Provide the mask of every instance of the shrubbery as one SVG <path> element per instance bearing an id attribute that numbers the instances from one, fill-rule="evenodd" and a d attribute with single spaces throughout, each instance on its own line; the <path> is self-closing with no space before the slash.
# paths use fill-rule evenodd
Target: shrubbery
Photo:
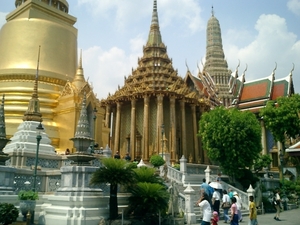
<path id="1" fill-rule="evenodd" d="M 11 224 L 11 223 L 16 221 L 18 217 L 19 213 L 19 211 L 13 204 L 5 203 L 0 203 L 0 224 L 6 225 Z"/>
<path id="2" fill-rule="evenodd" d="M 159 155 L 152 155 L 150 159 L 150 163 L 155 167 L 157 167 L 161 166 L 165 164 L 165 160 Z"/>

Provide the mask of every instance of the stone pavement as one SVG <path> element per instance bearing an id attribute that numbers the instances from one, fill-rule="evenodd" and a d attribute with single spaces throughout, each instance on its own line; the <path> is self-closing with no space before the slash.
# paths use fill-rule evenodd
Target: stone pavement
<path id="1" fill-rule="evenodd" d="M 258 224 L 259 225 L 270 225 L 268 224 L 277 225 L 275 224 L 282 225 L 300 225 L 300 208 L 296 209 L 294 209 L 281 212 L 280 217 L 281 221 L 278 221 L 274 220 L 275 213 L 269 213 L 257 216 Z M 248 225 L 248 221 L 249 221 L 248 217 L 244 217 L 243 220 L 239 225 Z M 225 225 L 224 221 L 219 221 L 219 225 L 223 224 Z"/>

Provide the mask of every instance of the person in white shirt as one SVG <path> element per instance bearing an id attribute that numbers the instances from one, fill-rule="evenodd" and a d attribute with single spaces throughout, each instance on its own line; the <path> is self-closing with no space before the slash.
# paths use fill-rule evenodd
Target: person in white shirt
<path id="1" fill-rule="evenodd" d="M 223 204 L 228 203 L 229 207 L 231 202 L 229 195 L 228 195 L 226 190 L 223 190 L 223 195 L 222 200 Z M 224 221 L 226 224 L 229 220 L 230 222 L 230 219 L 228 215 L 229 208 L 225 207 L 227 208 L 224 207 L 223 209 L 224 215 Z"/>
<path id="2" fill-rule="evenodd" d="M 280 195 L 280 191 L 278 190 L 276 190 L 275 197 L 275 202 L 276 214 L 274 218 L 275 220 L 280 221 L 282 221 L 279 219 L 280 213 L 280 201 L 281 203 Z"/>
<path id="3" fill-rule="evenodd" d="M 214 211 L 218 212 L 218 215 L 220 215 L 219 208 L 220 210 L 220 202 L 221 196 L 219 192 L 218 193 L 217 189 L 214 188 L 214 191 L 212 197 L 212 206 Z"/>
<path id="4" fill-rule="evenodd" d="M 202 220 L 201 225 L 210 225 L 212 214 L 211 207 L 209 202 L 209 198 L 207 194 L 204 192 L 203 191 L 201 198 L 198 200 L 196 204 L 200 206 L 202 209 L 202 213 L 203 217 Z"/>
<path id="5" fill-rule="evenodd" d="M 233 194 L 236 199 L 236 202 L 238 214 L 238 221 L 241 222 L 242 222 L 242 213 L 241 215 L 242 205 L 241 198 L 239 197 L 237 192 L 234 192 Z"/>

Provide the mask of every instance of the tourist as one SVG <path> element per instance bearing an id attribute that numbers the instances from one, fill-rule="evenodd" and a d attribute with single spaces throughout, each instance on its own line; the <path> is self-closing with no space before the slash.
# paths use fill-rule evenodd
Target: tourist
<path id="1" fill-rule="evenodd" d="M 276 209 L 276 214 L 274 218 L 275 220 L 280 221 L 282 220 L 279 219 L 280 213 L 280 206 L 281 202 L 280 195 L 280 191 L 278 188 L 275 193 L 274 199 L 273 203 Z"/>
<path id="2" fill-rule="evenodd" d="M 131 158 L 128 152 L 127 151 L 125 158 L 123 158 L 127 161 L 131 161 Z"/>
<path id="3" fill-rule="evenodd" d="M 209 188 L 210 186 L 206 183 L 206 179 L 204 178 L 203 178 L 203 182 L 200 187 L 201 191 L 203 191 L 209 196 L 210 193 Z"/>
<path id="4" fill-rule="evenodd" d="M 239 225 L 238 214 L 238 212 L 236 202 L 237 201 L 235 197 L 234 197 L 231 199 L 232 203 L 230 210 L 231 213 L 230 222 L 231 225 Z"/>
<path id="5" fill-rule="evenodd" d="M 65 152 L 65 155 L 70 155 L 70 150 L 67 148 Z"/>
<path id="6" fill-rule="evenodd" d="M 254 202 L 254 198 L 253 196 L 249 196 L 249 202 L 250 200 L 249 209 L 249 224 L 247 225 L 258 225 L 257 218 L 257 213 L 256 206 Z"/>
<path id="7" fill-rule="evenodd" d="M 222 183 L 221 174 L 222 173 L 218 173 L 218 175 L 216 179 L 217 182 L 221 184 Z M 222 199 L 223 193 L 222 187 L 221 189 L 217 189 L 217 190 L 220 194 L 220 195 Z"/>
<path id="8" fill-rule="evenodd" d="M 209 196 L 204 192 L 203 192 L 200 199 L 198 200 L 196 204 L 200 206 L 202 210 L 202 214 L 203 216 L 202 220 L 201 225 L 210 225 L 211 223 L 211 215 L 212 215 L 211 211 L 211 207 L 209 201 Z"/>
<path id="9" fill-rule="evenodd" d="M 242 204 L 241 199 L 236 191 L 233 193 L 233 194 L 236 200 L 237 209 L 238 213 L 238 218 L 239 222 L 242 222 L 242 214 L 241 212 L 242 208 Z"/>
<path id="10" fill-rule="evenodd" d="M 224 190 L 223 193 L 222 201 L 224 217 L 224 221 L 226 224 L 229 219 L 228 212 L 230 207 L 230 203 L 231 201 L 229 195 L 228 195 L 226 190 Z M 227 206 L 228 204 L 228 208 Z"/>
<path id="11" fill-rule="evenodd" d="M 214 210 L 213 215 L 211 219 L 211 225 L 218 225 L 219 218 L 218 214 L 219 213 L 215 211 Z"/>
<path id="12" fill-rule="evenodd" d="M 116 154 L 114 156 L 115 159 L 120 159 L 119 151 L 116 151 Z"/>
<path id="13" fill-rule="evenodd" d="M 214 193 L 214 188 L 213 188 L 209 185 L 209 199 L 212 199 L 213 191 Z M 212 182 L 208 182 L 208 184 L 209 184 Z"/>
<path id="14" fill-rule="evenodd" d="M 219 213 L 217 214 L 219 215 L 220 204 L 220 200 L 221 198 L 220 194 L 215 187 L 214 190 L 212 197 L 212 202 L 213 210 Z"/>
<path id="15" fill-rule="evenodd" d="M 233 196 L 234 198 L 233 192 L 231 188 L 229 188 L 228 192 L 229 190 L 228 194 L 230 199 L 232 199 Z"/>

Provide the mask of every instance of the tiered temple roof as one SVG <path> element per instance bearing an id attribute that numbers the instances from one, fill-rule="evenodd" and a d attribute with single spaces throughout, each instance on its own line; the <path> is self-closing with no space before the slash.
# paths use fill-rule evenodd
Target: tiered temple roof
<path id="1" fill-rule="evenodd" d="M 129 76 L 124 78 L 125 83 L 123 87 L 119 86 L 117 91 L 113 95 L 109 95 L 105 100 L 101 100 L 104 106 L 110 102 L 122 101 L 131 99 L 132 97 L 139 98 L 146 94 L 151 95 L 161 94 L 162 93 L 167 96 L 169 95 L 175 96 L 178 98 L 186 98 L 186 100 L 191 102 L 196 101 L 203 102 L 203 99 L 200 101 L 200 98 L 205 96 L 196 91 L 189 88 L 184 81 L 178 74 L 177 70 L 174 70 L 172 63 L 172 59 L 170 59 L 167 53 L 167 48 L 163 42 L 162 39 L 159 27 L 159 23 L 157 9 L 157 1 L 154 0 L 154 4 L 153 9 L 151 25 L 146 46 L 143 46 L 143 57 L 138 59 L 138 67 L 132 70 L 132 74 Z"/>

